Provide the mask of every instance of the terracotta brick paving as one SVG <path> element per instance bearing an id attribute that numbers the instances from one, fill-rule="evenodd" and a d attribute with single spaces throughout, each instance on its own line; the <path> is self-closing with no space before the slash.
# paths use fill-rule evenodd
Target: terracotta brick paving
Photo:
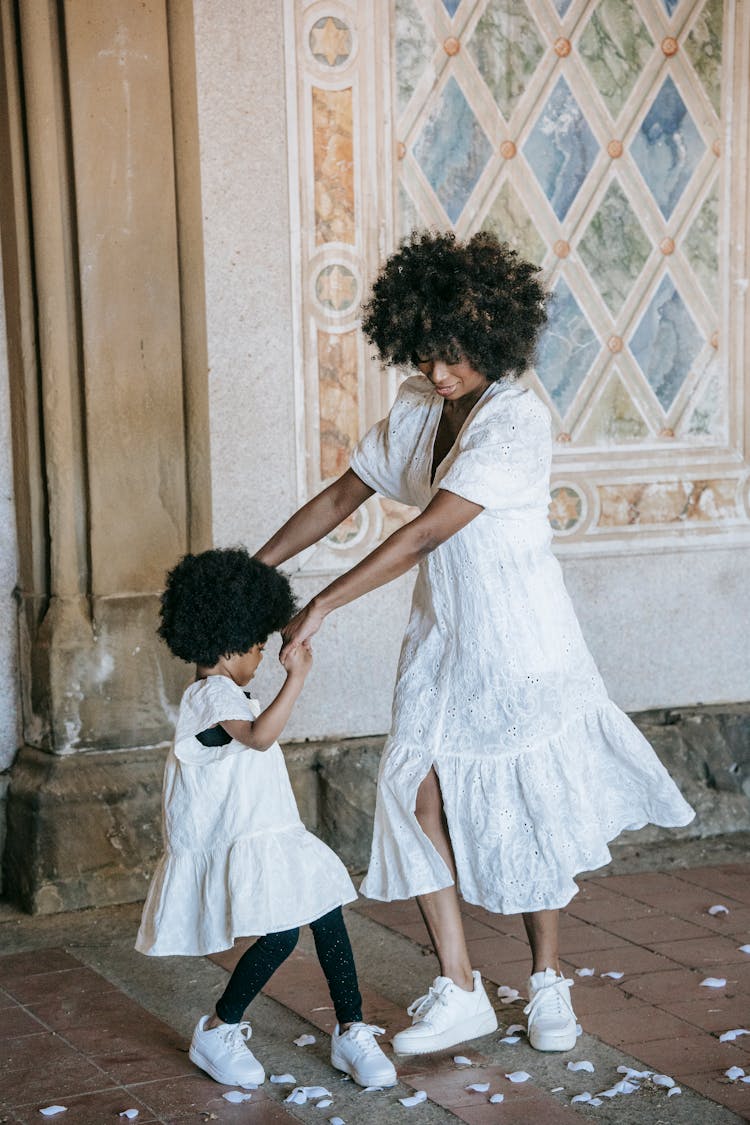
<path id="1" fill-rule="evenodd" d="M 750 1085 L 729 1082 L 722 1072 L 736 1064 L 750 1074 L 750 1036 L 721 1044 L 718 1035 L 732 1028 L 750 1027 L 750 957 L 737 947 L 750 941 L 750 863 L 665 872 L 590 878 L 581 882 L 581 891 L 566 910 L 561 931 L 561 951 L 564 969 L 572 975 L 578 967 L 596 968 L 596 977 L 575 978 L 574 1007 L 587 1032 L 673 1078 L 750 1120 Z M 496 935 L 469 942 L 475 966 L 492 982 L 525 990 L 529 959 L 520 918 L 496 917 L 477 907 L 466 906 L 465 915 L 496 931 Z M 388 927 L 426 945 L 428 940 L 414 903 L 384 904 L 361 900 L 356 909 Z M 726 979 L 726 986 L 718 990 L 700 986 L 708 976 Z M 481 1106 L 466 1121 L 490 1120 Z M 598 975 L 609 970 L 626 974 L 617 982 Z M 726 905 L 728 913 L 708 915 L 709 906 Z"/>
<path id="2" fill-rule="evenodd" d="M 565 971 L 594 967 L 595 977 L 575 977 L 574 1007 L 587 1033 L 750 1120 L 750 1085 L 729 1082 L 722 1072 L 735 1063 L 750 1073 L 750 1035 L 728 1044 L 719 1042 L 721 1032 L 750 1023 L 750 957 L 737 948 L 750 940 L 750 865 L 732 865 L 676 872 L 603 877 L 582 881 L 580 893 L 563 917 L 562 948 Z M 64 1122 L 100 1125 L 128 1108 L 139 1109 L 138 1125 L 189 1119 L 248 1122 L 252 1125 L 287 1125 L 298 1118 L 280 1104 L 278 1091 L 253 1091 L 252 1102 L 234 1107 L 222 1100 L 220 1087 L 196 1071 L 187 1057 L 185 1039 L 62 949 L 0 957 L 0 1117 L 9 1122 L 40 1122 L 39 1109 L 54 1103 L 67 1105 Z M 408 1088 L 425 1090 L 431 1101 L 468 1125 L 493 1122 L 553 1125 L 581 1120 L 587 1114 L 531 1082 L 519 1087 L 508 1083 L 503 1068 L 473 1048 L 471 1071 L 454 1067 L 451 1052 L 399 1062 L 399 1079 Z M 521 918 L 496 916 L 467 905 L 465 915 L 472 958 L 489 982 L 526 989 L 528 954 Z M 335 1021 L 322 972 L 314 958 L 297 950 L 266 987 L 265 994 L 328 1035 Z M 380 904 L 361 900 L 355 909 L 420 946 L 429 945 L 415 902 Z M 404 1024 L 403 1009 L 366 985 L 362 988 L 367 1018 L 393 1028 Z M 506 1097 L 501 1107 L 487 1103 L 488 1095 L 466 1091 L 466 1084 L 485 1080 Z M 727 986 L 716 990 L 700 986 L 705 976 L 725 977 Z M 229 969 L 241 952 L 240 948 L 214 959 Z M 505 1011 L 506 1023 L 523 1019 L 516 1004 Z M 711 916 L 706 910 L 715 903 L 727 905 L 730 913 Z M 618 983 L 598 975 L 611 969 L 625 973 Z"/>

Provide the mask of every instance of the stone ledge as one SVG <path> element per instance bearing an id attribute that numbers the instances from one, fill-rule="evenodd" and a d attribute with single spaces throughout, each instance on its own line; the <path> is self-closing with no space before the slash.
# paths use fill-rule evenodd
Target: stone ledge
<path id="1" fill-rule="evenodd" d="M 80 753 L 61 757 L 24 746 L 9 773 L 4 880 L 7 897 L 30 913 L 48 913 L 142 899 L 161 848 L 160 814 L 162 774 L 167 745 L 144 749 Z M 650 826 L 621 838 L 627 844 L 648 844 L 659 840 L 697 838 L 750 829 L 750 704 L 646 712 L 633 717 L 698 813 L 694 823 L 681 830 L 662 829 Z M 284 749 L 295 795 L 305 824 L 332 846 L 352 870 L 363 871 L 368 859 L 379 760 L 384 738 L 378 737 L 287 744 Z"/>

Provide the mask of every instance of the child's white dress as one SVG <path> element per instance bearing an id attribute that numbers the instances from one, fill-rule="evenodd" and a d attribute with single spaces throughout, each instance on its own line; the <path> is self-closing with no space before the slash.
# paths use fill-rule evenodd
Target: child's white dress
<path id="1" fill-rule="evenodd" d="M 433 765 L 438 775 L 463 898 L 494 912 L 509 913 L 563 907 L 578 890 L 572 876 L 609 862 L 608 840 L 650 822 L 665 826 L 685 826 L 694 815 L 641 733 L 609 698 L 583 638 L 552 550 L 548 517 L 551 440 L 549 411 L 534 393 L 518 384 L 492 383 L 468 417 L 454 445 L 430 483 L 433 446 L 443 406 L 426 376 L 407 378 L 388 417 L 367 432 L 351 458 L 352 470 L 368 485 L 385 496 L 424 509 L 440 487 L 483 506 L 483 512 L 424 559 L 418 568 L 411 613 L 400 656 L 391 731 L 381 760 L 371 862 L 360 892 L 375 899 L 391 900 L 428 893 L 452 884 L 449 870 L 414 818 L 417 789 Z"/>
<path id="2" fill-rule="evenodd" d="M 149 955 L 203 955 L 231 948 L 235 938 L 283 931 L 308 923 L 358 897 L 345 867 L 331 849 L 306 829 L 300 819 L 283 756 L 277 742 L 261 753 L 234 740 L 217 748 L 204 746 L 195 736 L 220 722 L 255 719 L 261 707 L 228 678 L 219 674 L 191 684 L 182 697 L 173 746 L 166 761 L 163 791 L 163 828 L 165 849 L 150 884 L 135 949 Z"/>

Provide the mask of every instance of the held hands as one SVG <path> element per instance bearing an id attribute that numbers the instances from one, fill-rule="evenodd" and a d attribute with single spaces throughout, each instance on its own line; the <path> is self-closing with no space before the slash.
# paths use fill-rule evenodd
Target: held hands
<path id="1" fill-rule="evenodd" d="M 304 679 L 312 667 L 313 657 L 312 651 L 309 641 L 304 641 L 293 646 L 285 645 L 279 655 L 279 660 L 289 676 L 296 676 Z"/>
<path id="2" fill-rule="evenodd" d="M 284 643 L 280 655 L 281 662 L 286 668 L 285 659 L 287 655 L 309 640 L 319 629 L 326 615 L 311 602 L 292 618 L 282 631 L 282 636 Z"/>

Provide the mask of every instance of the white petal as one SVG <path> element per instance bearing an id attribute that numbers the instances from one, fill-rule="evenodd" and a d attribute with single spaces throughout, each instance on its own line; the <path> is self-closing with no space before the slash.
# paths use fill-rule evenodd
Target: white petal
<path id="1" fill-rule="evenodd" d="M 138 1116 L 140 1111 L 134 1108 L 130 1108 L 119 1113 L 118 1116 L 120 1117 L 124 1117 L 129 1120 L 134 1120 Z"/>
<path id="2" fill-rule="evenodd" d="M 654 1085 L 670 1088 L 675 1085 L 674 1079 L 667 1075 L 657 1073 L 652 1076 L 651 1080 Z"/>
<path id="3" fill-rule="evenodd" d="M 295 1077 L 288 1073 L 280 1075 L 270 1075 L 270 1082 L 276 1084 L 289 1084 L 294 1085 L 296 1081 Z"/>
<path id="4" fill-rule="evenodd" d="M 729 909 L 725 905 L 721 904 L 716 904 L 707 909 L 708 914 L 714 916 L 724 914 L 729 914 Z"/>
<path id="5" fill-rule="evenodd" d="M 650 1070 L 639 1071 L 624 1065 L 622 1065 L 617 1067 L 617 1072 L 623 1074 L 630 1079 L 634 1078 L 643 1079 L 651 1077 L 654 1072 Z"/>
<path id="6" fill-rule="evenodd" d="M 316 1042 L 316 1037 L 309 1034 L 303 1034 L 294 1040 L 294 1044 L 299 1047 L 303 1047 L 317 1043 Z"/>
<path id="7" fill-rule="evenodd" d="M 723 1073 L 732 1081 L 742 1077 L 745 1073 L 744 1069 L 736 1065 L 731 1067 Z"/>
<path id="8" fill-rule="evenodd" d="M 381 1092 L 384 1088 L 381 1086 L 377 1086 L 371 1085 L 373 1086 L 368 1086 L 362 1089 L 360 1093 L 377 1092 Z"/>
<path id="9" fill-rule="evenodd" d="M 515 1071 L 504 1076 L 513 1083 L 523 1083 L 527 1081 L 531 1078 L 530 1074 L 524 1071 Z"/>
<path id="10" fill-rule="evenodd" d="M 498 987 L 497 993 L 503 1004 L 508 1004 L 518 999 L 520 994 L 518 990 L 509 987 L 504 985 Z"/>
<path id="11" fill-rule="evenodd" d="M 511 1036 L 519 1032 L 523 1034 L 527 1031 L 524 1025 L 518 1024 L 511 1024 L 506 1030 L 506 1035 Z"/>
<path id="12" fill-rule="evenodd" d="M 743 953 L 750 954 L 750 944 L 746 944 L 739 947 L 738 946 L 739 951 L 742 951 Z"/>
<path id="13" fill-rule="evenodd" d="M 499 1040 L 499 1042 L 511 1045 L 517 1044 L 520 1040 L 520 1036 L 514 1035 L 507 1035 Z"/>
<path id="14" fill-rule="evenodd" d="M 559 1086 L 559 1087 L 554 1088 L 549 1092 L 554 1093 L 561 1092 L 565 1091 L 563 1086 Z"/>
<path id="15" fill-rule="evenodd" d="M 480 1093 L 484 1093 L 488 1091 L 490 1086 L 489 1082 L 485 1083 L 477 1083 L 468 1085 L 464 1088 L 467 1090 Z"/>
<path id="16" fill-rule="evenodd" d="M 571 1099 L 571 1103 L 583 1103 L 590 1102 L 592 1097 L 591 1093 L 585 1090 L 583 1093 L 576 1095 Z"/>
<path id="17" fill-rule="evenodd" d="M 41 1109 L 39 1111 L 42 1115 L 50 1117 L 67 1111 L 67 1107 L 59 1105 L 52 1105 Z"/>
<path id="18" fill-rule="evenodd" d="M 580 1023 L 576 1023 L 576 1036 L 579 1037 L 581 1036 L 583 1032 Z"/>
<path id="19" fill-rule="evenodd" d="M 332 1096 L 330 1091 L 326 1088 L 321 1086 L 304 1086 L 300 1088 L 305 1094 L 307 1098 L 314 1100 L 319 1098 L 330 1097 Z"/>
<path id="20" fill-rule="evenodd" d="M 337 1116 L 335 1116 L 329 1119 L 329 1125 L 346 1125 L 343 1119 Z"/>
<path id="21" fill-rule="evenodd" d="M 495 1104 L 501 1104 L 504 1100 L 504 1094 L 497 1093 L 490 1096 L 489 1102 Z"/>
<path id="22" fill-rule="evenodd" d="M 741 1036 L 750 1034 L 750 1032 L 743 1028 L 730 1030 L 722 1034 L 719 1038 L 721 1042 L 733 1041 Z"/>
<path id="23" fill-rule="evenodd" d="M 426 1092 L 422 1090 L 417 1090 L 413 1096 L 398 1099 L 402 1105 L 406 1107 L 413 1107 L 427 1100 Z"/>
<path id="24" fill-rule="evenodd" d="M 297 1087 L 288 1096 L 285 1100 L 286 1103 L 301 1105 L 306 1104 L 307 1100 L 306 1094 L 304 1092 L 303 1088 Z"/>
<path id="25" fill-rule="evenodd" d="M 621 971 L 610 971 L 599 974 L 601 977 L 605 977 L 610 978 L 616 980 L 622 979 L 625 974 Z"/>
<path id="26" fill-rule="evenodd" d="M 674 1086 L 667 1091 L 667 1097 L 670 1097 L 674 1095 L 678 1095 L 682 1093 L 680 1086 Z"/>
<path id="27" fill-rule="evenodd" d="M 599 1107 L 602 1103 L 601 1097 L 596 1097 L 592 1098 L 588 1104 L 593 1107 Z"/>
<path id="28" fill-rule="evenodd" d="M 595 969 L 593 968 L 584 967 L 575 970 L 576 975 L 583 977 L 587 977 L 595 975 Z"/>
<path id="29" fill-rule="evenodd" d="M 246 1093 L 237 1090 L 233 1090 L 226 1093 L 222 1094 L 223 1099 L 233 1104 L 240 1104 L 251 1099 L 252 1095 L 250 1093 Z"/>
<path id="30" fill-rule="evenodd" d="M 316 1108 L 321 1109 L 330 1107 L 333 1103 L 333 1098 L 326 1098 L 316 1103 Z"/>
<path id="31" fill-rule="evenodd" d="M 708 977 L 700 982 L 701 986 L 713 988 L 722 988 L 726 986 L 726 978 L 720 978 Z"/>
<path id="32" fill-rule="evenodd" d="M 587 1060 L 583 1060 L 579 1061 L 569 1061 L 567 1064 L 567 1069 L 571 1071 L 587 1071 L 593 1073 L 595 1068 L 591 1062 Z"/>
<path id="33" fill-rule="evenodd" d="M 473 1066 L 472 1061 L 468 1058 L 464 1056 L 454 1056 L 453 1061 L 456 1066 Z"/>

